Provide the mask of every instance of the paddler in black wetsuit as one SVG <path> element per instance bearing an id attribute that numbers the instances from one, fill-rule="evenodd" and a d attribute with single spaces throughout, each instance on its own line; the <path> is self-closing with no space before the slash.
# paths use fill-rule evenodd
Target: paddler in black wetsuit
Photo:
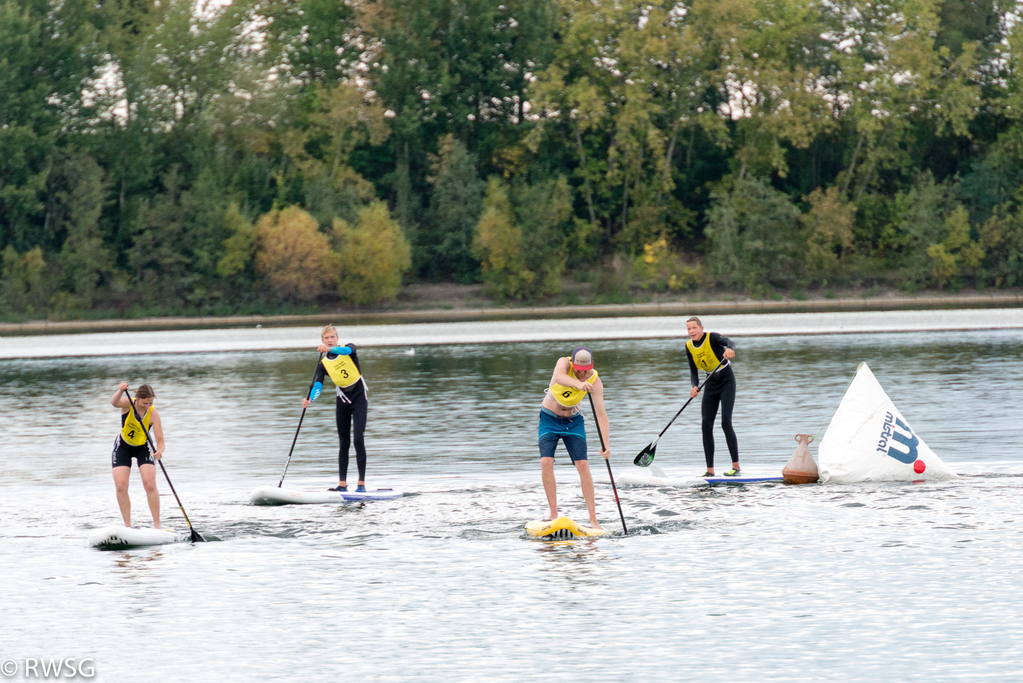
<path id="1" fill-rule="evenodd" d="M 713 428 L 719 405 L 722 413 L 721 423 L 732 462 L 732 469 L 725 472 L 725 476 L 738 476 L 740 472 L 737 438 L 731 422 L 736 392 L 736 381 L 729 362 L 735 355 L 735 343 L 716 332 L 705 333 L 699 317 L 692 317 L 687 320 L 687 329 L 690 339 L 686 344 L 686 353 L 690 370 L 692 388 L 689 395 L 695 398 L 699 393 L 699 370 L 710 373 L 723 361 L 723 365 L 706 380 L 702 402 L 702 432 L 707 470 L 703 476 L 714 476 L 714 448 Z"/>
<path id="2" fill-rule="evenodd" d="M 321 332 L 321 343 L 316 350 L 327 355 L 322 359 L 315 375 L 313 389 L 309 397 L 303 400 L 303 408 L 307 408 L 321 393 L 325 375 L 329 375 L 336 387 L 336 421 L 340 444 L 338 457 L 339 475 L 339 485 L 328 490 L 347 492 L 347 474 L 352 437 L 351 428 L 354 422 L 354 440 L 359 478 L 356 492 L 365 492 L 365 475 L 367 460 L 364 438 L 368 409 L 367 389 L 354 344 L 338 345 L 337 329 L 332 325 L 326 325 Z"/>

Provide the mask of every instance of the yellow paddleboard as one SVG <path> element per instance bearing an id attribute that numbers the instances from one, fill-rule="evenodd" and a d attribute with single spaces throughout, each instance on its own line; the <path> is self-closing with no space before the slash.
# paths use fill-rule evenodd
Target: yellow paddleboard
<path id="1" fill-rule="evenodd" d="M 565 516 L 561 516 L 552 521 L 540 520 L 531 521 L 525 525 L 526 532 L 531 536 L 541 538 L 566 539 L 576 537 L 582 538 L 602 536 L 608 532 L 603 529 L 596 529 L 584 526 Z"/>

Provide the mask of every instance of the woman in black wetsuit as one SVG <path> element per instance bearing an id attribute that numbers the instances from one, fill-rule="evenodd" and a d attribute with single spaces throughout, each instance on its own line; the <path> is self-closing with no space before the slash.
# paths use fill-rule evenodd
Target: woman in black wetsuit
<path id="1" fill-rule="evenodd" d="M 692 389 L 689 396 L 694 397 L 699 393 L 699 370 L 710 373 L 721 364 L 720 368 L 706 381 L 702 405 L 702 432 L 707 470 L 703 476 L 714 476 L 714 449 L 713 426 L 720 404 L 722 416 L 721 424 L 732 461 L 732 469 L 726 472 L 725 476 L 738 476 L 740 472 L 737 438 L 731 422 L 736 392 L 736 381 L 729 362 L 735 355 L 735 343 L 716 332 L 706 333 L 698 317 L 687 319 L 687 329 L 690 339 L 685 345 L 691 376 Z"/>
<path id="2" fill-rule="evenodd" d="M 318 366 L 310 396 L 302 400 L 304 409 L 321 394 L 325 375 L 329 375 L 336 387 L 336 421 L 340 444 L 338 457 L 339 475 L 339 485 L 328 490 L 347 492 L 347 474 L 352 436 L 351 431 L 354 423 L 354 440 L 359 478 L 356 492 L 365 492 L 365 475 L 367 460 L 364 438 L 368 409 L 367 387 L 361 369 L 355 345 L 351 343 L 339 346 L 336 328 L 332 325 L 328 325 L 321 330 L 321 344 L 318 348 L 318 352 L 327 354 Z"/>

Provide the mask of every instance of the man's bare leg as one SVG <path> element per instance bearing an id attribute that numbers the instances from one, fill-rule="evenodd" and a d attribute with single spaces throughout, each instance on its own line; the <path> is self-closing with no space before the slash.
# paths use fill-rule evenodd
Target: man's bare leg
<path id="1" fill-rule="evenodd" d="M 115 486 L 117 500 L 124 523 L 125 527 L 130 527 L 131 509 L 130 498 L 128 492 L 128 487 L 130 472 L 130 467 L 123 466 L 113 467 L 113 475 Z"/>
<path id="2" fill-rule="evenodd" d="M 154 524 L 154 528 L 158 529 L 161 528 L 160 521 L 160 504 L 159 495 L 156 484 L 155 465 L 145 464 L 139 467 L 141 476 L 146 493 Z"/>
<path id="3" fill-rule="evenodd" d="M 602 529 L 597 520 L 595 513 L 595 494 L 593 481 L 589 466 L 588 460 L 580 460 L 575 462 L 576 467 L 580 477 L 582 490 L 587 507 L 591 526 L 596 529 Z"/>
<path id="4" fill-rule="evenodd" d="M 541 460 L 542 480 L 546 496 L 549 504 L 550 511 L 549 522 L 557 518 L 556 482 L 554 474 L 554 458 L 543 457 Z"/>

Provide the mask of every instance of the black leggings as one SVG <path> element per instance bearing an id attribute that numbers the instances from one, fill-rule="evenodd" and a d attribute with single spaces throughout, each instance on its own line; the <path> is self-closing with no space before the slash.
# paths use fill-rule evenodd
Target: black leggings
<path id="1" fill-rule="evenodd" d="M 736 382 L 733 376 L 719 386 L 713 386 L 709 383 L 705 386 L 702 401 L 702 431 L 706 462 L 708 470 L 714 468 L 714 455 L 715 447 L 713 433 L 714 423 L 720 403 L 722 416 L 721 423 L 732 462 L 738 462 L 738 451 L 737 438 L 732 425 L 732 414 L 734 406 L 736 391 Z"/>
<path id="2" fill-rule="evenodd" d="M 336 420 L 340 444 L 338 457 L 339 473 L 339 480 L 347 482 L 347 475 L 351 442 L 351 426 L 354 421 L 354 441 L 359 477 L 359 481 L 364 481 L 367 461 L 364 437 L 368 408 L 368 402 L 365 391 L 359 391 L 355 396 L 351 398 L 351 402 L 346 402 L 339 396 L 336 402 Z"/>

